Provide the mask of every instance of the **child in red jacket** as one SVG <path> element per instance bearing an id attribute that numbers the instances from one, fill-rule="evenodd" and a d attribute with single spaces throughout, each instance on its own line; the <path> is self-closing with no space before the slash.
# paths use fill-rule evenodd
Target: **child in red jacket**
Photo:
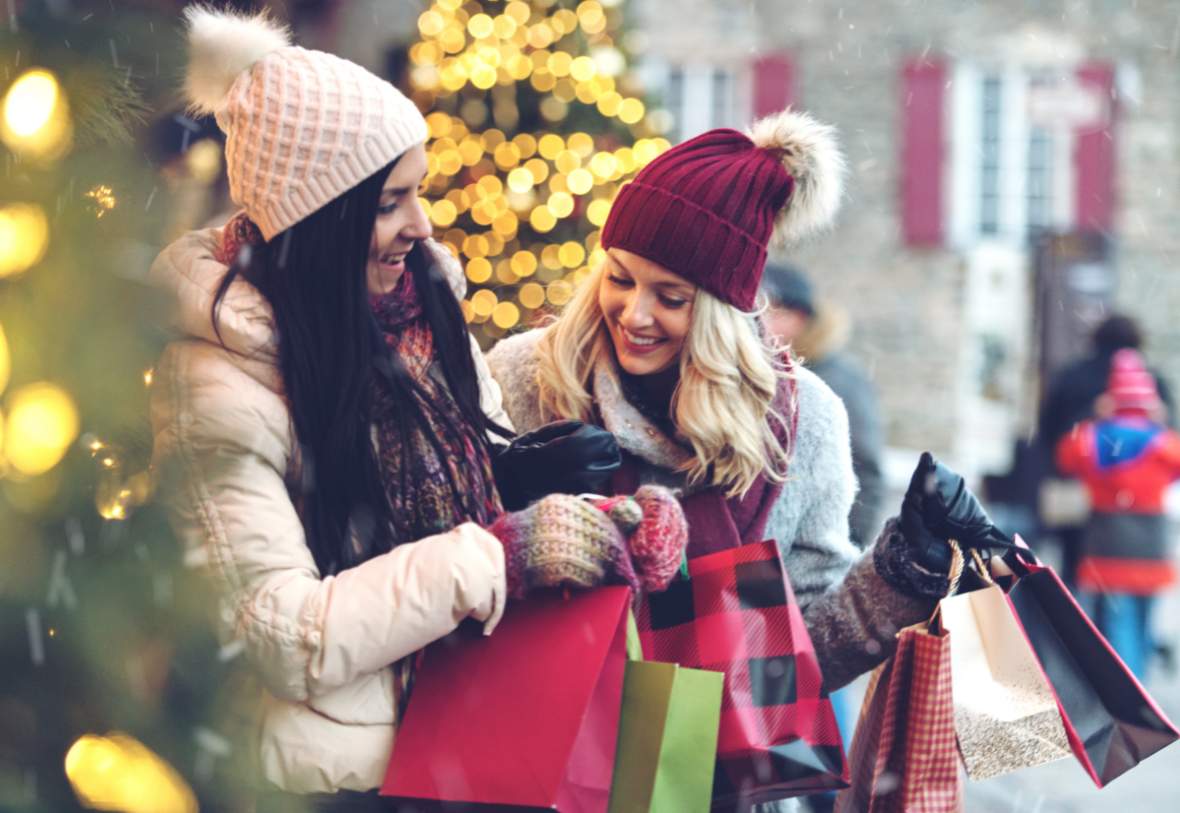
<path id="1" fill-rule="evenodd" d="M 1082 538 L 1082 553 L 1077 576 L 1079 588 L 1093 593 L 1094 621 L 1135 675 L 1143 676 L 1152 647 L 1150 616 L 1154 596 L 1174 583 L 1177 576 L 1168 545 L 1164 495 L 1171 482 L 1180 478 L 1180 436 L 1163 423 L 1163 408 L 1153 379 L 1136 350 L 1126 349 L 1113 355 L 1107 390 L 1096 403 L 1097 418 L 1077 424 L 1055 449 L 1060 470 L 1081 479 L 1089 494 L 1092 511 Z"/>

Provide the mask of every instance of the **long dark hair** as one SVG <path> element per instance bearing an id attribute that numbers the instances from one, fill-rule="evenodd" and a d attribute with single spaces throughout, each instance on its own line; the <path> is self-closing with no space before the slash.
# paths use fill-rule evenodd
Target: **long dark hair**
<path id="1" fill-rule="evenodd" d="M 217 311 L 230 285 L 239 274 L 256 287 L 273 308 L 280 369 L 302 459 L 301 517 L 309 547 L 322 574 L 327 575 L 353 566 L 408 540 L 395 538 L 372 439 L 373 389 L 380 376 L 398 410 L 417 411 L 411 381 L 386 347 L 370 307 L 366 270 L 372 231 L 383 184 L 395 161 L 269 241 L 244 249 L 221 281 L 210 311 L 217 327 Z M 465 323 L 457 300 L 428 250 L 419 242 L 406 260 L 434 338 L 435 347 L 446 381 L 462 415 L 483 443 L 493 425 L 480 407 L 479 384 Z M 421 420 L 419 414 L 406 414 L 406 422 Z"/>

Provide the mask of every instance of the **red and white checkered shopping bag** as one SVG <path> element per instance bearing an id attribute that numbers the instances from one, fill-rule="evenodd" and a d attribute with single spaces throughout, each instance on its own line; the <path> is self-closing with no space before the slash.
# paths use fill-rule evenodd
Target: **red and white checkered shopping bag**
<path id="1" fill-rule="evenodd" d="M 774 541 L 740 546 L 688 560 L 689 579 L 675 580 L 665 593 L 647 595 L 636 613 L 644 657 L 653 661 L 674 662 L 689 667 L 725 673 L 714 787 L 714 811 L 847 786 L 847 765 L 840 735 L 812 643 Z"/>
<path id="2" fill-rule="evenodd" d="M 962 810 L 962 780 L 955 731 L 951 676 L 950 634 L 931 632 L 926 622 L 900 631 L 896 653 L 872 674 L 850 752 L 851 786 L 840 794 L 836 808 L 839 813 L 956 813 Z"/>

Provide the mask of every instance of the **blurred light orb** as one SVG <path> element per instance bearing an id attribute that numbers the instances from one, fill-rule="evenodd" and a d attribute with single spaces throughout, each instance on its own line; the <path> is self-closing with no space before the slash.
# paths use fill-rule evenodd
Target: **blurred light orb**
<path id="1" fill-rule="evenodd" d="M 498 303 L 495 293 L 487 289 L 481 289 L 471 296 L 471 306 L 475 316 L 486 318 L 492 314 L 494 309 Z"/>
<path id="2" fill-rule="evenodd" d="M 588 205 L 586 213 L 587 219 L 592 225 L 600 227 L 604 225 L 609 214 L 611 206 L 610 201 L 601 198 L 593 201 Z"/>
<path id="3" fill-rule="evenodd" d="M 31 69 L 22 74 L 9 88 L 4 100 L 0 137 L 13 152 L 36 158 L 52 159 L 60 156 L 69 145 L 71 130 L 66 99 L 55 76 L 45 69 Z"/>
<path id="4" fill-rule="evenodd" d="M 579 168 L 570 172 L 567 178 L 567 182 L 570 192 L 579 195 L 585 194 L 591 190 L 594 184 L 594 176 L 590 171 L 583 168 Z"/>
<path id="5" fill-rule="evenodd" d="M 108 736 L 84 735 L 70 747 L 64 759 L 65 772 L 75 793 L 84 805 L 94 809 L 123 811 L 127 813 L 196 813 L 198 807 L 195 795 L 179 774 L 166 762 L 135 739 L 125 734 L 115 733 Z"/>
<path id="6" fill-rule="evenodd" d="M 38 263 L 44 256 L 49 244 L 49 226 L 47 218 L 41 208 L 32 204 L 15 203 L 0 207 L 0 278 L 22 273 Z"/>
<path id="7" fill-rule="evenodd" d="M 4 451 L 9 463 L 20 473 L 31 476 L 41 474 L 56 466 L 79 432 L 79 418 L 73 399 L 58 386 L 47 382 L 39 382 L 24 386 L 13 394 L 9 402 Z"/>
<path id="8" fill-rule="evenodd" d="M 616 48 L 612 46 L 601 46 L 593 50 L 591 56 L 596 72 L 608 76 L 617 77 L 625 70 L 626 64 L 623 54 Z"/>
<path id="9" fill-rule="evenodd" d="M 1 324 L 0 327 L 0 394 L 2 394 L 9 380 L 11 369 L 11 359 L 8 345 L 5 333 Z M 2 448 L 2 440 L 0 440 L 0 448 Z"/>
<path id="10" fill-rule="evenodd" d="M 203 184 L 211 184 L 217 180 L 222 170 L 222 161 L 223 147 L 213 138 L 204 138 L 191 145 L 185 156 L 185 161 L 190 177 Z"/>
<path id="11" fill-rule="evenodd" d="M 530 282 L 521 286 L 518 296 L 521 304 L 525 307 L 531 309 L 535 309 L 544 304 L 545 298 L 545 290 L 541 285 L 535 282 Z"/>
<path id="12" fill-rule="evenodd" d="M 519 322 L 520 312 L 517 306 L 511 302 L 499 302 L 492 311 L 491 317 L 493 322 L 496 326 L 506 330 L 512 328 Z"/>

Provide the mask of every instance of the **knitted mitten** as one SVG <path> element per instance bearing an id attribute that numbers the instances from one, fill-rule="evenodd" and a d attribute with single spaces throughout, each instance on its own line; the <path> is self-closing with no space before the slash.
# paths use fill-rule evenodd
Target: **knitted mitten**
<path id="1" fill-rule="evenodd" d="M 633 566 L 640 586 L 648 592 L 660 592 L 666 589 L 676 574 L 683 558 L 687 540 L 687 523 L 679 501 L 669 489 L 654 485 L 644 485 L 639 488 L 633 497 L 613 497 L 595 501 L 596 505 L 610 515 L 626 536 L 627 558 Z"/>
<path id="2" fill-rule="evenodd" d="M 520 511 L 503 514 L 488 529 L 504 545 L 509 596 L 523 598 L 530 589 L 537 587 L 592 587 L 603 583 L 612 574 L 637 587 L 622 532 L 608 514 L 583 499 L 571 495 L 551 494 Z"/>

